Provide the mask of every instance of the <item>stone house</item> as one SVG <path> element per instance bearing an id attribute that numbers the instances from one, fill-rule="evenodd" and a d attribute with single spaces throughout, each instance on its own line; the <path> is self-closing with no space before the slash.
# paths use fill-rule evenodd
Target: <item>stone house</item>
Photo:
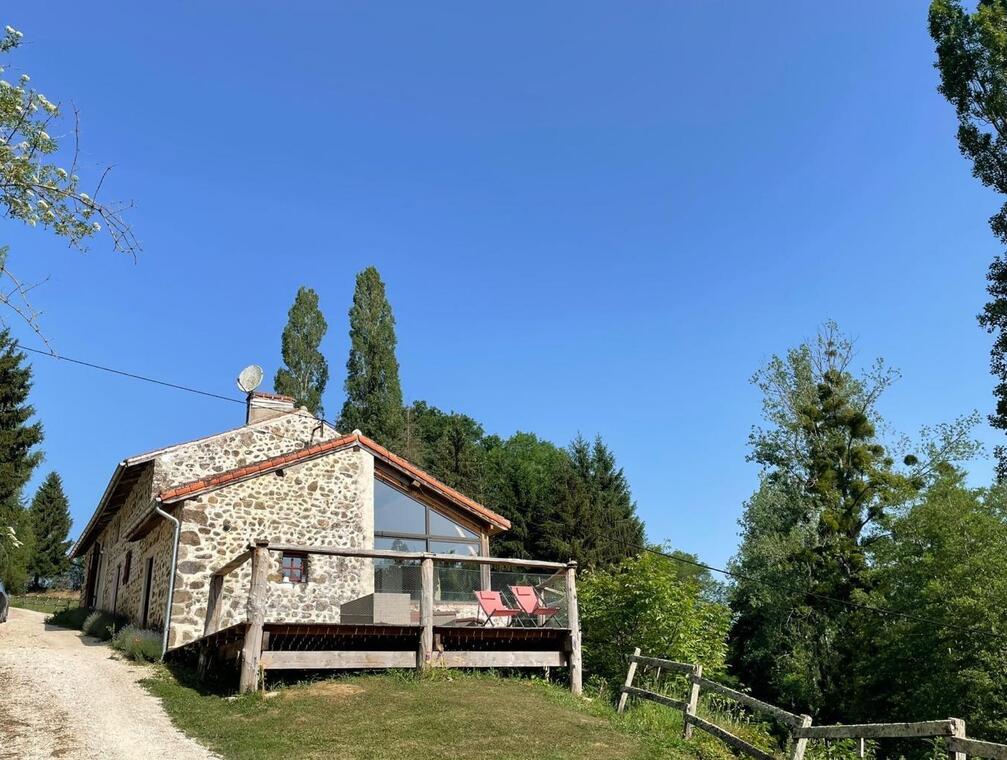
<path id="1" fill-rule="evenodd" d="M 204 635 L 212 575 L 259 538 L 290 545 L 417 551 L 489 556 L 489 537 L 510 528 L 508 520 L 451 488 L 357 432 L 346 435 L 295 406 L 292 398 L 255 392 L 249 396 L 246 423 L 242 427 L 125 459 L 118 464 L 93 514 L 70 553 L 83 560 L 85 575 L 80 604 L 121 614 L 144 628 L 163 629 L 167 621 L 167 646 L 170 651 Z M 403 568 L 387 567 L 372 559 L 285 553 L 270 558 L 267 606 L 270 623 L 340 623 L 340 605 L 402 581 Z M 242 621 L 251 570 L 247 565 L 228 576 L 220 597 L 220 626 Z"/>

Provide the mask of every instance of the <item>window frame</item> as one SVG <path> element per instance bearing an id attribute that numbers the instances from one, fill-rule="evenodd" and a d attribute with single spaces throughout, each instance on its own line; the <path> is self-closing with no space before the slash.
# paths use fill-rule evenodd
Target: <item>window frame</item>
<path id="1" fill-rule="evenodd" d="M 126 553 L 123 566 L 123 570 L 122 585 L 124 586 L 128 585 L 131 576 L 132 554 L 133 553 L 130 548 Z"/>
<path id="2" fill-rule="evenodd" d="M 476 526 L 459 519 L 455 516 L 447 514 L 416 494 L 410 493 L 400 485 L 374 472 L 375 489 L 380 484 L 397 492 L 424 509 L 424 533 L 381 530 L 375 525 L 373 532 L 373 538 L 413 540 L 423 542 L 424 551 L 430 551 L 430 543 L 449 543 L 464 546 L 474 546 L 476 550 L 475 556 L 483 556 L 484 532 Z M 473 534 L 474 538 L 467 538 L 431 533 L 431 512 Z M 376 496 L 372 501 L 372 509 L 376 509 Z"/>
<path id="3" fill-rule="evenodd" d="M 309 580 L 309 558 L 307 553 L 301 552 L 289 552 L 285 551 L 281 553 L 280 564 L 280 569 L 282 582 L 292 585 L 308 584 Z M 291 560 L 297 560 L 301 563 L 298 569 L 299 578 L 294 580 L 289 573 L 293 570 L 286 565 L 288 559 Z"/>

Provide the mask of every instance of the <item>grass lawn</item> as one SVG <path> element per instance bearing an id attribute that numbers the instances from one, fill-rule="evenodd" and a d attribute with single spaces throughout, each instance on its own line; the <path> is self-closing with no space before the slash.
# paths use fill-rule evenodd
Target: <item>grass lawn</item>
<path id="1" fill-rule="evenodd" d="M 200 692 L 188 672 L 177 672 L 178 678 L 162 666 L 143 684 L 162 700 L 169 715 L 181 729 L 226 758 L 336 758 L 343 760 L 588 760 L 667 760 L 677 758 L 725 758 L 731 756 L 712 740 L 686 743 L 680 739 L 681 720 L 670 720 L 658 729 L 650 710 L 643 725 L 644 712 L 618 716 L 607 702 L 574 699 L 565 689 L 539 681 L 450 672 L 421 678 L 409 673 L 353 676 L 289 686 L 268 697 L 257 695 L 227 698 Z"/>
<path id="2" fill-rule="evenodd" d="M 79 595 L 75 592 L 53 592 L 49 593 L 14 595 L 10 595 L 10 606 L 27 609 L 50 614 L 79 606 Z"/>

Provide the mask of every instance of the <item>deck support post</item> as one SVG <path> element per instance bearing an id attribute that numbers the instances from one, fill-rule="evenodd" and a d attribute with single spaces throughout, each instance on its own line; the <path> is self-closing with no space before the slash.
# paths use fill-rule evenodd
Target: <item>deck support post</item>
<path id="1" fill-rule="evenodd" d="M 617 712 L 620 714 L 624 712 L 625 706 L 629 695 L 627 691 L 633 684 L 638 665 L 636 658 L 641 655 L 641 649 L 636 647 L 631 657 L 623 689 L 619 699 Z"/>
<path id="2" fill-rule="evenodd" d="M 570 678 L 570 685 L 572 693 L 577 696 L 582 695 L 582 668 L 581 635 L 576 585 L 576 572 L 577 564 L 574 560 L 568 563 L 565 578 L 565 584 L 568 624 L 570 632 L 570 651 L 569 656 Z"/>
<path id="3" fill-rule="evenodd" d="M 421 588 L 420 611 L 421 634 L 417 662 L 417 667 L 421 670 L 426 670 L 430 668 L 432 663 L 433 641 L 433 612 L 434 590 L 433 558 L 427 557 L 421 560 Z"/>
<path id="4" fill-rule="evenodd" d="M 244 693 L 255 691 L 259 680 L 259 667 L 262 649 L 263 629 L 265 619 L 268 566 L 268 541 L 258 539 L 252 547 L 251 568 L 251 578 L 247 608 L 247 624 L 241 658 L 240 691 Z"/>
<path id="5" fill-rule="evenodd" d="M 693 736 L 694 725 L 689 721 L 689 717 L 696 717 L 701 687 L 699 681 L 702 677 L 703 669 L 702 665 L 697 664 L 693 666 L 692 677 L 690 681 L 691 686 L 684 717 L 684 738 L 689 739 Z"/>
<path id="6" fill-rule="evenodd" d="M 802 738 L 794 737 L 794 741 L 789 760 L 804 760 L 804 758 L 808 742 L 808 738 Z M 812 717 L 807 715 L 802 715 L 801 728 L 806 728 L 812 725 Z"/>

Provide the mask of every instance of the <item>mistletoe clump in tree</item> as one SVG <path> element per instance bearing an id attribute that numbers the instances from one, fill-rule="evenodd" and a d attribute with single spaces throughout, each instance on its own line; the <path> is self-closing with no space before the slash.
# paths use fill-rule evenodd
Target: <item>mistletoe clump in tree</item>
<path id="1" fill-rule="evenodd" d="M 897 509 L 912 502 L 935 477 L 942 464 L 970 458 L 978 449 L 970 434 L 975 416 L 941 426 L 919 444 L 926 456 L 904 455 L 901 462 L 883 443 L 877 401 L 898 375 L 879 359 L 868 372 L 856 376 L 850 368 L 854 345 L 830 322 L 812 344 L 804 344 L 771 361 L 752 378 L 764 396 L 763 411 L 768 427 L 752 430 L 750 459 L 761 466 L 760 487 L 746 505 L 742 521 L 742 543 L 732 566 L 738 577 L 730 595 L 735 617 L 731 638 L 731 663 L 738 674 L 771 700 L 826 717 L 838 717 L 849 694 L 844 675 L 849 670 L 850 609 L 871 588 L 871 550 Z"/>

